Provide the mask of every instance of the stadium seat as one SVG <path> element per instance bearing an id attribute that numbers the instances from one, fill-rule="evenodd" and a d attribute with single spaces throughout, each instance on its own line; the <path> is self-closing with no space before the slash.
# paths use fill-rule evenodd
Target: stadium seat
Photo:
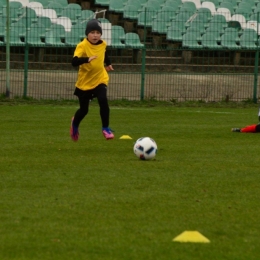
<path id="1" fill-rule="evenodd" d="M 186 12 L 190 14 L 191 15 L 195 13 L 197 9 L 195 3 L 193 2 L 183 2 L 181 6 L 180 5 L 179 13 L 184 12 Z"/>
<path id="2" fill-rule="evenodd" d="M 233 49 L 238 49 L 241 47 L 237 44 L 239 41 L 238 33 L 237 29 L 233 28 L 227 28 L 224 33 L 220 38 L 221 44 L 224 48 Z"/>
<path id="3" fill-rule="evenodd" d="M 240 37 L 240 44 L 241 48 L 250 49 L 256 49 L 257 47 L 258 36 L 255 30 L 253 29 L 245 29 L 244 28 L 243 33 Z"/>
<path id="4" fill-rule="evenodd" d="M 20 16 L 22 16 L 24 13 L 24 7 L 23 9 L 22 3 L 18 2 L 10 2 L 9 5 L 9 13 L 10 21 L 13 22 L 17 22 Z M 6 17 L 7 17 L 7 11 L 5 6 L 3 9 L 3 16 Z"/>
<path id="5" fill-rule="evenodd" d="M 141 12 L 142 11 L 146 10 L 144 9 L 149 9 L 151 8 L 159 10 L 161 7 L 162 2 L 155 0 L 148 0 L 146 3 L 142 4 Z"/>
<path id="6" fill-rule="evenodd" d="M 50 18 L 50 19 L 52 23 L 56 23 L 57 17 L 58 19 L 56 11 L 53 9 L 43 9 L 42 12 L 41 16 L 44 17 L 46 17 Z"/>
<path id="7" fill-rule="evenodd" d="M 50 46 L 61 47 L 65 45 L 61 40 L 61 38 L 59 34 L 56 32 L 59 30 L 54 29 L 50 29 L 50 30 L 46 32 L 45 38 L 45 42 L 46 46 Z M 64 29 L 64 34 L 63 38 L 65 38 L 65 31 Z"/>
<path id="8" fill-rule="evenodd" d="M 115 30 L 113 31 L 112 29 L 111 38 L 112 36 L 111 42 L 111 46 L 117 48 L 125 48 L 125 44 L 122 43 L 119 35 L 117 31 Z"/>
<path id="9" fill-rule="evenodd" d="M 222 46 L 218 44 L 218 40 L 220 39 L 219 35 L 213 32 L 207 32 L 203 35 L 202 35 L 201 39 L 201 43 L 203 47 L 211 49 L 221 49 L 222 47 Z"/>
<path id="10" fill-rule="evenodd" d="M 246 28 L 246 19 L 243 15 L 239 14 L 236 14 L 232 16 L 230 22 L 231 22 L 235 21 L 239 23 L 241 28 L 243 29 Z"/>
<path id="11" fill-rule="evenodd" d="M 127 0 L 110 0 L 109 5 L 109 10 L 116 13 L 123 13 L 125 5 L 126 5 Z"/>
<path id="12" fill-rule="evenodd" d="M 60 16 L 67 17 L 71 19 L 72 24 L 76 24 L 77 23 L 77 19 L 81 16 L 81 7 L 77 4 L 68 4 L 62 11 L 60 15 Z"/>
<path id="13" fill-rule="evenodd" d="M 216 12 L 216 14 L 223 15 L 225 18 L 227 22 L 231 20 L 231 13 L 229 9 L 225 8 L 218 8 Z"/>
<path id="14" fill-rule="evenodd" d="M 37 19 L 37 15 L 34 9 L 27 7 L 25 9 L 25 13 L 18 19 L 22 19 L 26 20 L 28 25 L 32 24 L 37 22 L 38 18 Z"/>
<path id="15" fill-rule="evenodd" d="M 182 47 L 187 48 L 195 49 L 199 49 L 203 48 L 203 46 L 199 44 L 197 38 L 198 38 L 196 33 L 192 32 L 188 33 L 185 33 L 183 36 Z"/>
<path id="16" fill-rule="evenodd" d="M 82 22 L 75 24 L 77 25 L 72 25 L 71 30 L 72 34 L 76 34 L 78 35 L 80 39 L 82 39 L 86 37 L 85 32 L 87 21 L 82 21 Z"/>
<path id="17" fill-rule="evenodd" d="M 208 24 L 208 27 L 206 28 L 206 32 L 216 32 L 220 35 L 224 33 L 224 30 L 228 25 L 226 21 L 226 18 L 222 15 L 216 14 L 218 15 L 214 15 L 211 20 Z"/>
<path id="18" fill-rule="evenodd" d="M 216 8 L 214 3 L 206 1 L 207 2 L 204 2 L 202 3 L 201 8 L 206 8 L 210 10 L 212 16 L 213 15 L 216 13 Z"/>
<path id="19" fill-rule="evenodd" d="M 39 29 L 35 27 L 36 28 L 32 28 L 28 31 L 26 41 L 28 44 L 32 46 L 43 47 L 45 46 L 45 44 L 41 39 L 42 35 L 39 33 Z"/>
<path id="20" fill-rule="evenodd" d="M 124 7 L 123 14 L 123 18 L 129 19 L 132 20 L 137 20 L 139 12 L 139 10 L 140 6 L 134 5 L 127 5 Z"/>
<path id="21" fill-rule="evenodd" d="M 45 37 L 46 31 L 49 29 L 47 28 L 46 28 L 44 24 L 43 24 L 38 21 L 37 22 L 37 23 L 32 24 L 30 28 L 30 30 L 38 30 L 38 35 L 42 37 L 43 38 Z"/>
<path id="22" fill-rule="evenodd" d="M 215 0 L 204 0 L 206 1 L 202 1 L 202 5 L 204 2 L 209 2 L 213 3 L 216 9 L 219 7 L 220 2 L 221 2 L 223 1 Z"/>
<path id="23" fill-rule="evenodd" d="M 183 35 L 182 30 L 178 29 L 180 28 L 171 27 L 171 26 L 167 28 L 167 30 L 166 39 L 172 41 L 181 42 L 182 40 Z"/>
<path id="24" fill-rule="evenodd" d="M 234 13 L 235 6 L 233 6 L 233 4 L 229 2 L 222 2 L 219 6 L 219 8 L 227 8 L 230 12 L 231 15 L 235 14 Z"/>
<path id="25" fill-rule="evenodd" d="M 82 39 L 78 33 L 76 31 L 72 30 L 70 31 L 66 31 L 65 34 L 65 45 L 72 47 L 74 47 L 82 41 Z"/>
<path id="26" fill-rule="evenodd" d="M 24 38 L 26 34 L 26 25 L 25 21 L 21 19 L 14 23 L 11 23 L 10 27 L 14 29 L 18 32 L 20 38 Z"/>
<path id="27" fill-rule="evenodd" d="M 55 33 L 56 36 L 60 38 L 60 40 L 64 39 L 65 37 L 65 35 L 66 31 L 64 26 L 60 24 L 55 24 L 57 23 L 53 24 L 52 24 L 50 28 L 50 30 L 54 33 Z M 48 32 L 47 30 L 46 34 Z"/>
<path id="28" fill-rule="evenodd" d="M 112 28 L 112 33 L 111 31 L 112 36 L 116 34 L 117 34 L 120 40 L 124 42 L 125 40 L 125 32 L 123 27 L 118 25 L 112 25 L 111 30 Z"/>
<path id="29" fill-rule="evenodd" d="M 9 8 L 12 1 L 13 2 L 20 2 L 23 7 L 26 7 L 29 3 L 31 1 L 27 0 L 9 0 Z"/>
<path id="30" fill-rule="evenodd" d="M 242 5 L 240 6 L 235 10 L 235 14 L 243 15 L 247 21 L 248 19 L 249 21 L 252 12 L 252 8 L 249 6 L 245 5 L 245 6 Z"/>
<path id="31" fill-rule="evenodd" d="M 47 7 L 46 9 L 51 9 L 55 10 L 56 14 L 57 17 L 62 16 L 61 14 L 64 7 L 61 3 L 57 2 L 50 2 Z"/>
<path id="32" fill-rule="evenodd" d="M 193 2 L 195 5 L 197 10 L 198 9 L 201 7 L 201 1 L 199 0 L 182 0 L 182 3 L 189 2 Z"/>
<path id="33" fill-rule="evenodd" d="M 151 7 L 146 7 L 146 9 L 145 10 L 140 12 L 137 17 L 137 24 L 138 26 L 142 26 L 151 27 L 153 19 L 157 12 L 157 8 L 155 7 L 149 6 Z"/>
<path id="34" fill-rule="evenodd" d="M 104 6 L 107 7 L 109 6 L 110 0 L 95 0 L 95 4 L 98 5 Z"/>
<path id="35" fill-rule="evenodd" d="M 176 14 L 169 11 L 159 11 L 154 17 L 152 21 L 152 31 L 158 33 L 167 33 L 167 27 L 169 26 L 170 22 L 173 17 L 172 15 L 174 14 L 174 15 Z"/>
<path id="36" fill-rule="evenodd" d="M 12 27 L 10 28 L 9 37 L 10 38 L 9 41 L 10 45 L 13 46 L 23 46 L 25 45 L 24 41 L 23 43 L 19 34 L 19 32 L 16 28 Z M 8 43 L 6 42 L 7 40 L 5 36 L 5 38 L 5 43 Z"/>
<path id="37" fill-rule="evenodd" d="M 251 20 L 247 22 L 246 28 L 250 29 L 254 29 L 259 36 L 260 34 L 260 24 L 256 21 L 251 21 Z"/>
<path id="38" fill-rule="evenodd" d="M 47 8 L 50 2 L 49 0 L 33 0 L 36 1 L 42 4 L 43 8 Z M 31 1 L 30 0 L 30 2 L 31 2 Z"/>
<path id="39" fill-rule="evenodd" d="M 180 2 L 173 0 L 168 0 L 168 1 L 166 0 L 166 3 L 165 1 L 162 5 L 161 3 L 161 8 L 166 8 L 164 7 L 169 8 L 172 10 L 175 10 L 176 13 L 178 11 L 180 7 L 182 2 L 180 0 Z"/>
<path id="40" fill-rule="evenodd" d="M 69 31 L 71 31 L 72 23 L 71 19 L 69 17 L 65 17 L 61 16 L 63 17 L 58 17 L 56 21 L 57 26 L 59 24 L 63 26 L 66 32 Z"/>
<path id="41" fill-rule="evenodd" d="M 38 24 L 42 24 L 45 28 L 46 30 L 50 29 L 52 23 L 50 18 L 48 17 L 40 16 L 39 18 L 38 16 L 37 23 Z"/>
<path id="42" fill-rule="evenodd" d="M 95 13 L 91 10 L 89 10 L 85 9 L 87 10 L 82 10 L 81 12 L 81 16 L 78 18 L 77 23 L 84 21 L 87 21 L 93 19 L 95 17 Z"/>
<path id="43" fill-rule="evenodd" d="M 126 32 L 125 39 L 125 46 L 127 47 L 141 49 L 139 48 L 144 48 L 144 43 L 143 45 L 140 41 L 139 35 L 135 33 L 131 32 L 127 33 Z"/>
<path id="44" fill-rule="evenodd" d="M 42 11 L 43 9 L 43 5 L 39 2 L 31 2 L 26 6 L 34 10 L 37 16 L 41 16 Z"/>

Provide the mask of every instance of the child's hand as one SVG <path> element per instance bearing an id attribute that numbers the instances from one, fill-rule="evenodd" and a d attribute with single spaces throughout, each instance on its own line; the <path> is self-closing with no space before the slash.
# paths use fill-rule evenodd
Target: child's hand
<path id="1" fill-rule="evenodd" d="M 106 71 L 113 71 L 114 70 L 112 66 L 113 65 L 110 65 L 105 67 Z"/>
<path id="2" fill-rule="evenodd" d="M 89 63 L 93 60 L 97 58 L 97 56 L 92 56 L 90 57 L 89 57 L 88 61 Z"/>

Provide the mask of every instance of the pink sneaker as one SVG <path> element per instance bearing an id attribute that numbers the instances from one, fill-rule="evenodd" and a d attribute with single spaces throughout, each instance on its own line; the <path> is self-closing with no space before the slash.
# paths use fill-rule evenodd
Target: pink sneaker
<path id="1" fill-rule="evenodd" d="M 108 128 L 102 128 L 102 132 L 104 136 L 107 140 L 112 139 L 114 138 L 114 134 L 113 134 L 111 129 L 107 127 Z"/>
<path id="2" fill-rule="evenodd" d="M 79 134 L 78 128 L 73 125 L 74 117 L 72 117 L 70 131 L 70 133 L 72 140 L 76 142 L 77 140 L 78 142 Z"/>

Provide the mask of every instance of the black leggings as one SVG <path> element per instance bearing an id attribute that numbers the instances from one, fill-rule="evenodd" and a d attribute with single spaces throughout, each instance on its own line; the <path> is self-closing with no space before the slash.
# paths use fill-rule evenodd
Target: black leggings
<path id="1" fill-rule="evenodd" d="M 83 119 L 88 113 L 90 100 L 96 97 L 98 101 L 100 109 L 100 115 L 102 123 L 102 127 L 108 127 L 109 125 L 109 115 L 110 111 L 107 98 L 107 86 L 104 84 L 100 84 L 95 88 L 90 90 L 84 91 L 77 88 L 75 90 L 74 95 L 78 96 L 80 108 L 77 110 L 74 116 L 74 122 L 73 120 L 74 125 L 78 127 L 80 123 Z"/>

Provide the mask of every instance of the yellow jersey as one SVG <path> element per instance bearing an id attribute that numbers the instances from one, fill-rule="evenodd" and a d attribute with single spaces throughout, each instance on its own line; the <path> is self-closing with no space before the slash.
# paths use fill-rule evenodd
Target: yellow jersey
<path id="1" fill-rule="evenodd" d="M 92 44 L 86 39 L 85 39 L 77 45 L 74 53 L 74 57 L 76 56 L 80 58 L 85 57 L 97 56 L 97 58 L 93 60 L 89 63 L 85 63 L 79 66 L 78 77 L 76 83 L 76 87 L 82 90 L 89 90 L 93 89 L 102 83 L 108 86 L 109 77 L 104 65 L 104 61 L 106 48 L 107 45 L 105 41 L 97 45 Z"/>

